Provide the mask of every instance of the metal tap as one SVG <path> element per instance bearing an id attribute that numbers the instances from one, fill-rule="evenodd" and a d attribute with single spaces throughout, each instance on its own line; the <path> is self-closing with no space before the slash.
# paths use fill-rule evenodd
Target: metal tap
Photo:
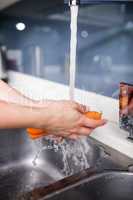
<path id="1" fill-rule="evenodd" d="M 119 3 L 129 2 L 129 0 L 64 0 L 65 5 L 66 4 L 69 4 L 70 6 L 75 5 L 77 5 L 82 4 L 80 5 L 84 4 L 88 4 L 103 3 L 110 3 L 114 2 Z"/>
<path id="2" fill-rule="evenodd" d="M 71 6 L 75 6 L 80 4 L 80 0 L 69 0 L 69 5 Z"/>

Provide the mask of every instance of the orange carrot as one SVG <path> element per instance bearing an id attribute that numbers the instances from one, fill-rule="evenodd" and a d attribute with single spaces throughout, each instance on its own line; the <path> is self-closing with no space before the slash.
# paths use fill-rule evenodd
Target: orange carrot
<path id="1" fill-rule="evenodd" d="M 95 111 L 91 111 L 86 113 L 85 112 L 85 116 L 89 118 L 89 119 L 100 120 L 101 120 L 102 116 L 102 113 L 100 113 Z"/>
<path id="2" fill-rule="evenodd" d="M 27 130 L 28 134 L 31 139 L 36 139 L 43 136 L 47 136 L 49 134 L 44 131 L 45 130 L 33 128 L 28 128 Z"/>

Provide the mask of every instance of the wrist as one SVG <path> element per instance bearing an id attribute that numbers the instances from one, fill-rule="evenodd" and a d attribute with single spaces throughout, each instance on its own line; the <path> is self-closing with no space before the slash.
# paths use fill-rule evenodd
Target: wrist
<path id="1" fill-rule="evenodd" d="M 48 127 L 49 125 L 50 123 L 51 125 L 51 119 L 53 118 L 51 118 L 53 115 L 53 110 L 51 106 L 51 102 L 53 106 L 54 101 L 50 100 L 44 100 L 42 101 L 38 101 L 34 102 L 34 105 L 32 109 L 31 110 L 33 109 L 33 114 L 31 111 L 31 115 L 33 115 L 32 127 L 35 128 L 44 129 Z"/>
<path id="2" fill-rule="evenodd" d="M 31 121 L 32 125 L 30 127 L 34 128 L 45 129 L 47 126 L 49 119 L 48 120 L 49 116 L 49 112 L 48 111 L 49 109 L 47 105 L 43 106 L 45 105 L 42 106 L 40 103 L 38 103 L 31 109 L 30 113 L 31 117 Z"/>

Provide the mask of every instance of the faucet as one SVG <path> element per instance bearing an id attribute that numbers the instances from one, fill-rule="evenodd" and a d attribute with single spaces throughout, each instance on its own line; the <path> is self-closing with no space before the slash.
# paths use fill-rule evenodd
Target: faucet
<path id="1" fill-rule="evenodd" d="M 64 0 L 64 3 L 70 5 L 71 6 L 75 6 L 80 4 L 80 0 Z"/>
<path id="2" fill-rule="evenodd" d="M 71 6 L 75 6 L 80 4 L 80 0 L 69 0 L 69 5 Z"/>
<path id="3" fill-rule="evenodd" d="M 114 2 L 118 3 L 131 2 L 128 0 L 64 0 L 65 5 L 66 4 L 69 4 L 70 6 L 75 5 L 86 4 L 101 3 L 113 3 Z"/>

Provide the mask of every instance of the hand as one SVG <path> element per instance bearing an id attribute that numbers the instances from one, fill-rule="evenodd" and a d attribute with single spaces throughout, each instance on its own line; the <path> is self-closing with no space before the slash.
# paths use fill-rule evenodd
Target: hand
<path id="1" fill-rule="evenodd" d="M 76 139 L 80 136 L 86 136 L 90 134 L 94 129 L 105 124 L 106 124 L 106 120 L 95 120 L 89 119 L 83 114 L 87 111 L 87 107 L 72 101 L 47 101 L 44 103 L 44 107 L 42 106 L 40 110 L 40 116 L 39 121 L 40 122 L 36 123 L 35 128 L 39 128 L 43 129 L 50 134 L 55 136 L 67 138 Z"/>

